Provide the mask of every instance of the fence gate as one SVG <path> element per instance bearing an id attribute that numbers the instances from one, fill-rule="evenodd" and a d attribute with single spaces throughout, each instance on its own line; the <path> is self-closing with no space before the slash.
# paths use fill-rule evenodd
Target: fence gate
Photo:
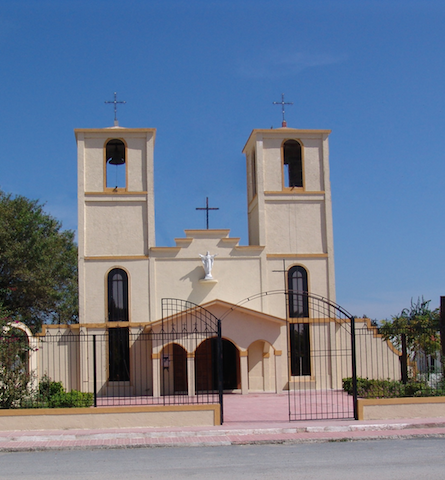
<path id="1" fill-rule="evenodd" d="M 190 302 L 178 299 L 164 298 L 162 302 L 162 321 L 160 330 L 152 331 L 153 349 L 159 351 L 161 362 L 161 395 L 165 398 L 181 395 L 188 396 L 191 403 L 220 403 L 221 423 L 223 422 L 223 385 L 221 321 L 206 309 Z"/>
<path id="2" fill-rule="evenodd" d="M 357 418 L 356 396 L 355 331 L 354 318 L 339 306 L 320 296 L 306 292 L 288 291 L 287 296 L 291 308 L 287 310 L 294 313 L 292 318 L 288 318 L 288 329 L 289 401 L 289 420 Z M 342 388 L 342 380 L 348 377 L 352 379 L 355 395 L 348 395 Z"/>

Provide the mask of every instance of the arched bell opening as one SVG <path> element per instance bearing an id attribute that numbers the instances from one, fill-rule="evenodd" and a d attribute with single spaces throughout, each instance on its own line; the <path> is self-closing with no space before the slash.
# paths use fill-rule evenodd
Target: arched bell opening
<path id="1" fill-rule="evenodd" d="M 118 139 L 113 139 L 108 141 L 105 148 L 106 170 L 106 188 L 115 190 L 122 189 L 126 189 L 126 150 L 124 142 Z"/>

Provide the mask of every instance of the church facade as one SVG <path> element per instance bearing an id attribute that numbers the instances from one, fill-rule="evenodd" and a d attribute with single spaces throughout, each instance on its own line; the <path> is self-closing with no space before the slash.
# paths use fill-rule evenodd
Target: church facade
<path id="1" fill-rule="evenodd" d="M 153 171 L 156 129 L 129 129 L 116 126 L 103 129 L 75 129 L 78 152 L 79 329 L 85 333 L 107 333 L 110 345 L 103 353 L 106 367 L 99 382 L 112 395 L 114 386 L 123 381 L 132 384 L 133 378 L 139 376 L 129 354 L 114 354 L 115 346 L 129 343 L 124 352 L 131 351 L 132 334 L 158 330 L 163 314 L 161 304 L 163 298 L 177 298 L 200 306 L 221 319 L 225 355 L 231 358 L 227 366 L 225 389 L 243 393 L 263 391 L 280 392 L 296 381 L 310 381 L 317 389 L 317 382 L 335 388 L 341 388 L 341 376 L 317 366 L 313 353 L 317 329 L 329 329 L 327 320 L 312 318 L 306 297 L 293 292 L 313 292 L 335 303 L 334 251 L 329 164 L 328 130 L 302 130 L 287 128 L 253 130 L 243 149 L 246 158 L 249 244 L 243 245 L 226 230 L 186 230 L 173 248 L 155 245 L 154 188 Z M 163 355 L 166 345 L 159 344 L 146 352 L 151 366 L 145 376 L 144 391 L 155 396 L 168 392 L 160 373 L 171 359 Z M 183 351 L 184 367 L 176 376 L 183 375 L 182 387 L 192 396 L 200 385 L 195 361 L 198 345 L 189 348 L 184 344 L 176 347 Z M 204 268 L 204 255 L 214 260 Z M 123 371 L 119 362 L 130 364 Z"/>

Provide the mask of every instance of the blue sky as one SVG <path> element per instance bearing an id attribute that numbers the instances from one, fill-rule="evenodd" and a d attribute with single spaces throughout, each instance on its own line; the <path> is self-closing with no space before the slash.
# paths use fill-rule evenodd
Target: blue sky
<path id="1" fill-rule="evenodd" d="M 295 104 L 286 111 L 288 127 L 330 129 L 330 161 L 333 204 L 337 302 L 354 315 L 383 319 L 397 313 L 420 295 L 432 300 L 431 307 L 438 307 L 440 295 L 445 295 L 444 277 L 445 253 L 444 198 L 445 54 L 445 1 L 292 0 L 162 1 L 91 1 L 0 0 L 0 103 L 2 139 L 0 189 L 45 201 L 47 211 L 62 221 L 65 228 L 77 229 L 75 128 L 101 128 L 113 125 L 113 108 L 103 102 L 113 99 L 113 92 L 128 103 L 117 109 L 120 126 L 157 128 L 155 153 L 156 235 L 158 245 L 171 245 L 188 228 L 205 228 L 205 214 L 194 209 L 203 206 L 207 195 L 212 206 L 221 208 L 210 216 L 210 228 L 231 228 L 231 236 L 241 237 L 241 244 L 247 244 L 247 209 L 245 185 L 245 161 L 241 151 L 252 129 L 281 126 L 280 108 L 271 104 L 285 94 L 285 99 Z"/>

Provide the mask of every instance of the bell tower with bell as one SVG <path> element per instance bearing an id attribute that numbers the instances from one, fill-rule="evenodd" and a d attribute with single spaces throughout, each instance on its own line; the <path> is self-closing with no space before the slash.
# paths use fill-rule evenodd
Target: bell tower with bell
<path id="1" fill-rule="evenodd" d="M 110 311 L 119 311 L 115 304 L 122 301 L 110 297 L 115 286 L 110 286 L 109 272 L 119 271 L 126 279 L 126 301 L 127 314 L 123 317 L 130 321 L 149 321 L 148 301 L 149 283 L 148 252 L 155 244 L 153 167 L 153 158 L 156 129 L 131 129 L 118 126 L 115 120 L 115 126 L 102 129 L 75 129 L 78 152 L 78 233 L 79 255 L 79 322 L 85 324 L 102 324 L 110 321 Z M 138 290 L 138 295 L 130 295 L 133 290 Z"/>

